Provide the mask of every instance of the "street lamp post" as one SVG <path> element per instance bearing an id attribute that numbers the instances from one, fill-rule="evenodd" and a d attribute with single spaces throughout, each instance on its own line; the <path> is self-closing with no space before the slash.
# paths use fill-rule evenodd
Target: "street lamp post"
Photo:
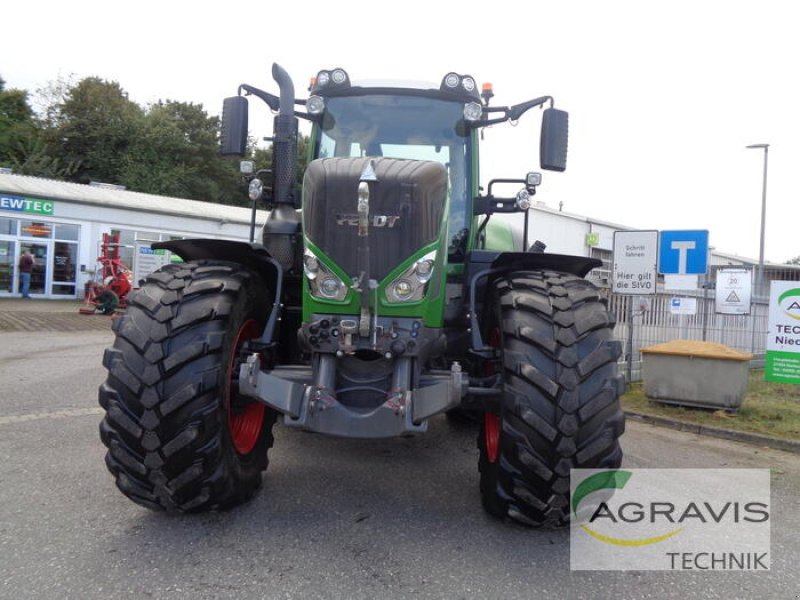
<path id="1" fill-rule="evenodd" d="M 760 294 L 763 293 L 764 277 L 764 257 L 765 235 L 765 217 L 766 207 L 767 185 L 768 152 L 769 144 L 754 144 L 746 146 L 749 149 L 764 149 L 764 155 L 763 179 L 762 188 L 762 196 L 761 219 L 760 238 L 759 261 L 755 285 L 755 291 Z"/>
<path id="2" fill-rule="evenodd" d="M 754 289 L 753 300 L 755 299 L 756 294 L 762 294 L 764 282 L 764 256 L 765 234 L 765 223 L 767 180 L 768 150 L 770 144 L 754 144 L 746 146 L 749 149 L 764 149 L 764 164 L 762 190 L 761 224 L 760 233 L 760 238 L 759 261 Z M 753 354 L 756 354 L 756 306 L 753 302 L 751 312 L 753 321 L 751 347 Z"/>

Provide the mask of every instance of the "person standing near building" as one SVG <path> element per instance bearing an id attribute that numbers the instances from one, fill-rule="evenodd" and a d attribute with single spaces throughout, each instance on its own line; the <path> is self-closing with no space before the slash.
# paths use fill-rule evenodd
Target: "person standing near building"
<path id="1" fill-rule="evenodd" d="M 19 265 L 22 298 L 32 298 L 29 294 L 32 270 L 34 264 L 34 260 L 29 250 L 25 250 L 19 260 Z"/>

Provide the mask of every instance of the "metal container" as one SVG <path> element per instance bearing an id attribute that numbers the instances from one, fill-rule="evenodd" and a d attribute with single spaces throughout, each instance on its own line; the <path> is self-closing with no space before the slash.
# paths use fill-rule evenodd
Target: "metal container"
<path id="1" fill-rule="evenodd" d="M 735 411 L 741 406 L 746 392 L 749 374 L 749 365 L 752 355 L 740 352 L 718 343 L 684 340 L 676 340 L 642 349 L 643 361 L 643 378 L 645 395 L 651 400 L 668 404 Z"/>

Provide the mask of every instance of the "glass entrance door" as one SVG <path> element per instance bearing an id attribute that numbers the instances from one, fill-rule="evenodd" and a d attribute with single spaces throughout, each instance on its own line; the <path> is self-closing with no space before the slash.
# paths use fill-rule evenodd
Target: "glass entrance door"
<path id="1" fill-rule="evenodd" d="M 0 292 L 7 293 L 12 293 L 14 290 L 14 277 L 16 261 L 15 245 L 15 241 L 0 241 Z"/>
<path id="2" fill-rule="evenodd" d="M 54 295 L 63 295 L 76 296 L 76 271 L 78 247 L 77 243 L 54 241 L 53 266 L 53 280 L 51 293 Z"/>
<path id="3" fill-rule="evenodd" d="M 45 294 L 47 282 L 48 264 L 48 243 L 38 243 L 21 241 L 20 244 L 20 254 L 26 250 L 30 251 L 34 259 L 33 269 L 31 275 L 30 294 Z"/>

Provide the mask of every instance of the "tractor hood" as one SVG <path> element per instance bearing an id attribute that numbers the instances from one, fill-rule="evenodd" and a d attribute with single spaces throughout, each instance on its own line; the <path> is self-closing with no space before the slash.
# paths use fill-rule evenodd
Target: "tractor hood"
<path id="1" fill-rule="evenodd" d="M 359 187 L 364 173 L 371 163 L 374 176 L 370 172 L 368 229 L 369 245 L 369 276 L 380 281 L 401 263 L 423 247 L 436 241 L 439 237 L 446 212 L 447 192 L 447 174 L 445 168 L 437 162 L 383 158 L 328 158 L 312 161 L 306 170 L 303 187 L 303 229 L 309 241 L 326 255 L 347 275 L 354 277 L 359 275 L 358 255 L 359 245 Z"/>

